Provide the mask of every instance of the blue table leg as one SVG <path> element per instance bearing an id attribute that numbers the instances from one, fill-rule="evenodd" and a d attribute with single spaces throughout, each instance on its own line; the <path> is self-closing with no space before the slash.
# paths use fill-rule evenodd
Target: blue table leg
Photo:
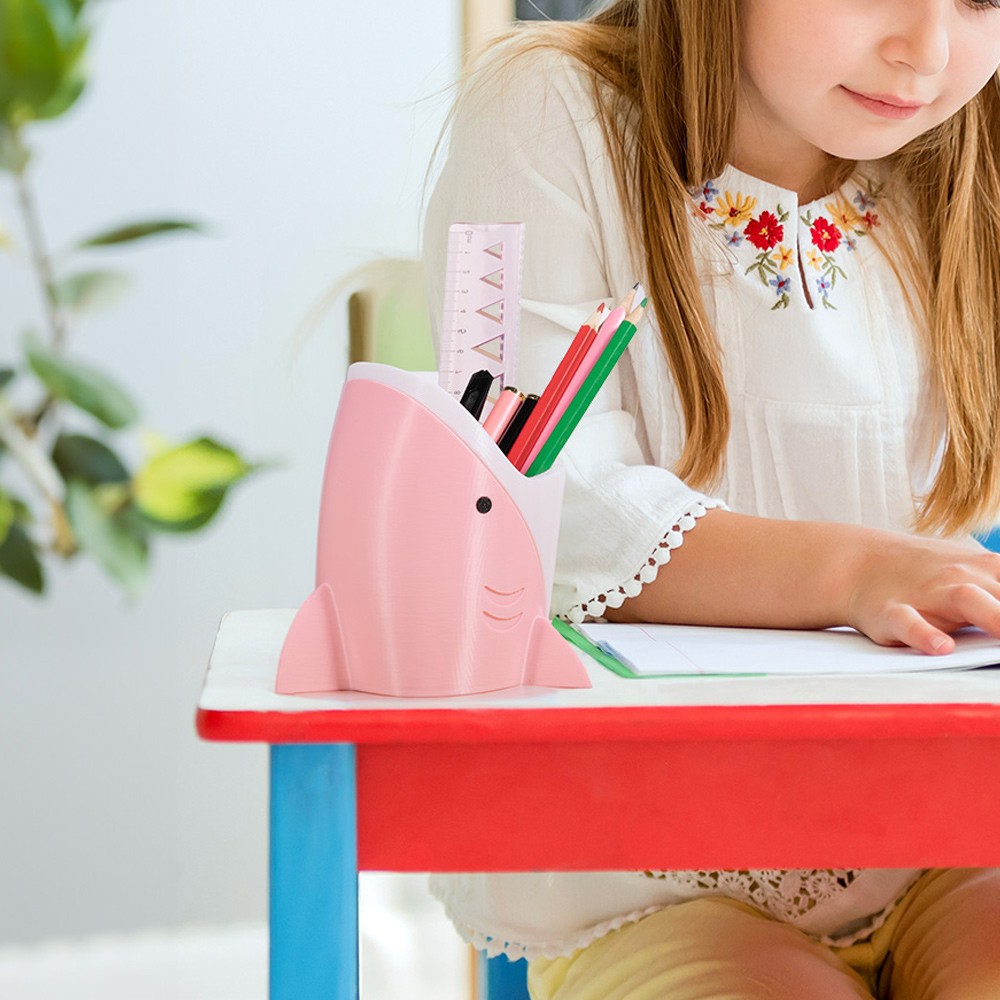
<path id="1" fill-rule="evenodd" d="M 478 957 L 478 978 L 477 989 L 480 1000 L 529 1000 L 526 981 L 527 969 L 527 962 L 523 959 L 512 961 L 502 955 L 487 960 L 485 953 L 480 953 Z"/>
<path id="2" fill-rule="evenodd" d="M 292 744 L 271 746 L 270 872 L 270 1000 L 359 1000 L 355 751 L 353 745 L 315 745 Z"/>

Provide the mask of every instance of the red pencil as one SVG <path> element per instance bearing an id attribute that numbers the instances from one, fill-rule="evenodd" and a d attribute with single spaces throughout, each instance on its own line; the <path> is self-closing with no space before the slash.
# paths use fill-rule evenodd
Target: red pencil
<path id="1" fill-rule="evenodd" d="M 602 302 L 579 330 L 509 452 L 508 457 L 512 464 L 522 472 L 539 437 L 596 337 L 598 322 L 606 306 Z"/>

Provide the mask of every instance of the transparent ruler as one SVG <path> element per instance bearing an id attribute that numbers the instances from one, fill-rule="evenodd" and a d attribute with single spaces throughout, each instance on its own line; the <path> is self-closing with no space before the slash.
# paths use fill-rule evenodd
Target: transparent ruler
<path id="1" fill-rule="evenodd" d="M 439 384 L 456 398 L 460 398 L 472 374 L 484 368 L 495 377 L 488 399 L 492 403 L 505 386 L 516 383 L 524 223 L 474 224 L 458 223 L 450 226 L 441 341 L 438 363 Z"/>

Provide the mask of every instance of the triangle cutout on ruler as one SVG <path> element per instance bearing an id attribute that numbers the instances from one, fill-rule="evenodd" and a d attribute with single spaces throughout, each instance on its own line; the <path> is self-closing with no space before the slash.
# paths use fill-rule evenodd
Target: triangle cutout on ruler
<path id="1" fill-rule="evenodd" d="M 482 277 L 480 280 L 502 291 L 504 287 L 504 269 L 502 268 Z"/>
<path id="2" fill-rule="evenodd" d="M 484 249 L 484 252 L 498 259 L 503 259 L 504 243 L 501 241 L 493 245 Z"/>
<path id="3" fill-rule="evenodd" d="M 501 325 L 504 319 L 504 300 L 500 299 L 477 310 L 476 313 Z"/>
<path id="4" fill-rule="evenodd" d="M 495 361 L 499 362 L 503 360 L 503 351 L 504 337 L 501 333 L 501 335 L 481 343 L 473 348 L 475 352 L 483 355 Z"/>

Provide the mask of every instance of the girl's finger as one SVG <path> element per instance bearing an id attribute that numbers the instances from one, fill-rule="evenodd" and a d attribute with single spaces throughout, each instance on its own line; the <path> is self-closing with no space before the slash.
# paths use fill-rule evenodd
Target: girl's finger
<path id="1" fill-rule="evenodd" d="M 956 645 L 951 636 L 937 628 L 929 622 L 912 606 L 899 604 L 889 610 L 886 623 L 890 634 L 893 639 L 921 652 L 933 655 L 938 655 L 952 652 Z"/>
<path id="2" fill-rule="evenodd" d="M 950 589 L 951 606 L 948 610 L 949 617 L 955 621 L 966 622 L 981 629 L 993 636 L 1000 638 L 1000 600 L 987 590 L 978 585 L 970 583 L 957 584 Z"/>
<path id="3" fill-rule="evenodd" d="M 984 589 L 996 598 L 1000 598 L 1000 556 L 991 553 L 977 559 L 977 567 L 982 574 L 981 582 Z"/>

